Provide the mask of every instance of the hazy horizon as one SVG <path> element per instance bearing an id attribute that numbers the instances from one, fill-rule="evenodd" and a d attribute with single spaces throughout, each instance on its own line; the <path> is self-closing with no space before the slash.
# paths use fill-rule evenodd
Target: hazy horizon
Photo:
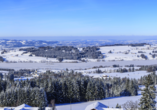
<path id="1" fill-rule="evenodd" d="M 71 41 L 78 40 L 157 40 L 157 36 L 52 36 L 54 37 L 46 36 L 38 36 L 40 37 L 35 36 L 31 37 L 32 36 L 24 37 L 15 37 L 11 36 L 13 37 L 0 37 L 0 39 L 4 39 L 19 40 L 50 40 L 63 41 L 61 40 L 65 41 L 69 41 L 73 40 Z"/>

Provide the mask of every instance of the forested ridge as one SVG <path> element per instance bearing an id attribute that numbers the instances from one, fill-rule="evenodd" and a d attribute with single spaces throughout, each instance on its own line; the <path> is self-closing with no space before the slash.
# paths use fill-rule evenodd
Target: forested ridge
<path id="1" fill-rule="evenodd" d="M 82 58 L 90 58 L 97 59 L 101 58 L 99 59 L 103 58 L 103 56 L 101 52 L 102 51 L 98 51 L 99 49 L 99 48 L 94 46 L 92 47 L 85 47 L 80 50 L 78 48 L 71 46 L 59 46 L 53 47 L 47 46 L 47 47 L 31 48 L 21 48 L 20 51 L 27 51 L 22 54 L 24 54 L 30 52 L 32 55 L 29 56 L 35 55 L 36 56 L 51 58 L 60 58 L 74 60 L 80 60 Z"/>

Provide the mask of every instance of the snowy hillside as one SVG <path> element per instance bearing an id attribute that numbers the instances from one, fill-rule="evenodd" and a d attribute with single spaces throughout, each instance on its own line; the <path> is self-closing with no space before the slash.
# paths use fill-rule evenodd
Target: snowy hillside
<path id="1" fill-rule="evenodd" d="M 57 62 L 59 61 L 55 58 L 48 58 L 48 59 L 44 57 L 42 57 L 30 56 L 31 53 L 21 54 L 25 51 L 20 51 L 17 49 L 18 50 L 13 50 L 7 51 L 7 52 L 2 54 L 1 52 L 3 51 L 0 51 L 0 56 L 1 56 L 6 60 L 4 61 L 15 62 L 43 62 L 48 61 Z M 77 60 L 65 60 L 62 62 L 72 62 Z"/>
<path id="2" fill-rule="evenodd" d="M 157 60 L 156 54 L 157 46 L 155 45 L 147 45 L 143 46 L 136 47 L 128 46 L 110 46 L 100 47 L 100 50 L 104 57 L 103 59 L 95 59 L 83 58 L 81 58 L 86 60 L 84 61 L 90 62 L 107 61 L 126 61 L 141 60 L 145 60 L 145 59 L 141 57 L 141 53 L 142 55 L 143 53 L 147 60 Z M 25 51 L 19 51 L 19 49 L 11 49 L 13 50 L 8 50 L 8 51 L 3 53 L 3 50 L 0 51 L 0 56 L 4 57 L 5 59 L 5 61 L 14 61 L 18 62 L 22 61 L 31 62 L 37 62 L 48 61 L 57 62 L 59 61 L 55 58 L 48 58 L 48 59 L 45 57 L 36 57 L 35 55 L 31 55 L 29 52 L 25 54 L 22 53 Z M 70 60 L 64 59 L 63 62 L 79 62 L 79 60 Z M 80 50 L 81 50 L 81 48 L 77 48 Z"/>
<path id="3" fill-rule="evenodd" d="M 126 46 L 112 46 L 104 47 L 100 47 L 100 51 L 102 52 L 105 57 L 104 59 L 107 60 L 145 60 L 139 56 L 142 54 L 142 53 L 146 55 L 149 60 L 156 60 L 157 58 L 152 58 L 152 53 L 153 55 L 152 51 L 157 50 L 157 47 L 156 46 L 152 46 L 147 45 L 138 47 Z M 138 52 L 140 51 L 141 53 Z"/>

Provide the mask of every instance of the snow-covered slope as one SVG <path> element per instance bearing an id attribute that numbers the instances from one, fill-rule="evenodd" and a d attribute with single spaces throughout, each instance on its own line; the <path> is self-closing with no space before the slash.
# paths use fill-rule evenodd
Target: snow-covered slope
<path id="1" fill-rule="evenodd" d="M 45 57 L 30 56 L 28 56 L 32 53 L 21 54 L 25 51 L 13 50 L 11 50 L 6 53 L 2 54 L 0 50 L 0 56 L 2 56 L 5 60 L 6 61 L 12 62 L 10 61 L 15 62 L 41 62 L 48 61 L 57 62 L 59 61 L 55 58 L 48 58 L 48 59 Z M 63 60 L 63 62 L 75 62 L 78 60 Z"/>
<path id="2" fill-rule="evenodd" d="M 154 58 L 153 59 L 152 54 L 156 54 L 152 52 L 157 50 L 157 46 L 155 45 L 146 45 L 144 46 L 137 47 L 127 46 L 110 46 L 100 47 L 100 50 L 104 56 L 104 58 L 99 60 L 100 61 L 116 61 L 122 60 L 127 61 L 140 60 L 144 60 L 146 59 L 141 58 L 141 54 L 145 54 L 143 55 L 147 56 L 148 60 L 157 60 L 157 57 Z M 2 54 L 1 55 L 2 49 L 0 52 L 0 56 L 2 56 L 8 61 L 34 61 L 34 62 L 49 61 L 57 62 L 59 61 L 55 58 L 49 58 L 47 59 L 44 57 L 28 56 L 32 53 L 23 54 L 23 55 L 21 54 L 25 51 L 19 51 L 18 49 L 16 50 L 11 50 L 6 53 Z M 93 59 L 83 58 L 87 60 L 88 61 L 95 62 L 99 61 L 97 60 L 99 59 Z M 80 62 L 77 60 L 65 60 L 62 62 Z M 144 53 L 139 53 L 139 51 L 142 52 Z M 81 49 L 80 47 L 79 50 Z M 110 50 L 110 54 L 109 52 Z"/>
<path id="3" fill-rule="evenodd" d="M 126 46 L 112 46 L 100 47 L 100 51 L 102 52 L 105 57 L 104 59 L 107 60 L 145 60 L 140 57 L 140 56 L 142 53 L 138 53 L 138 51 L 142 51 L 143 53 L 144 54 L 146 55 L 149 60 L 157 59 L 157 58 L 152 58 L 152 54 L 151 56 L 150 53 L 153 54 L 152 52 L 153 50 L 157 50 L 156 48 L 157 48 L 156 46 L 152 46 L 147 45 L 138 47 Z M 111 53 L 108 52 L 111 51 Z"/>

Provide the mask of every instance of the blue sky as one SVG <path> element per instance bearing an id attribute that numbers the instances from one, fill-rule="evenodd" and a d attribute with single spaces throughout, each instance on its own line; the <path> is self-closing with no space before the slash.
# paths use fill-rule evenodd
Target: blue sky
<path id="1" fill-rule="evenodd" d="M 26 36 L 24 37 L 31 36 L 124 36 L 125 39 L 127 35 L 128 36 L 157 36 L 157 0 L 0 0 L 0 37 L 11 37 Z M 148 37 L 143 37 L 146 38 Z"/>

